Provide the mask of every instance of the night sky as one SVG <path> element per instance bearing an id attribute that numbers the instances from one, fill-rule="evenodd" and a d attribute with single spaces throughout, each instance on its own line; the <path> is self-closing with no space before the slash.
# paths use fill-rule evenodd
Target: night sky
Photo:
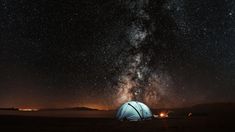
<path id="1" fill-rule="evenodd" d="M 235 102 L 235 0 L 196 0 L 192 1 L 186 0 L 0 0 L 0 107 L 24 107 L 43 108 L 84 106 L 103 109 L 113 109 L 130 100 L 137 100 L 145 103 L 152 108 L 169 107 L 180 107 L 203 103 L 218 102 Z"/>

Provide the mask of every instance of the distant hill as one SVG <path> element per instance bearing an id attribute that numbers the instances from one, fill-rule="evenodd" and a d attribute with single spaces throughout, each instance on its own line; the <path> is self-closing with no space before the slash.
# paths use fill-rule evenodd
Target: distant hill
<path id="1" fill-rule="evenodd" d="M 70 108 L 51 108 L 39 109 L 39 111 L 98 111 L 100 110 L 96 109 L 85 107 L 74 107 Z M 18 108 L 0 108 L 0 110 L 9 111 L 17 111 L 20 109 Z"/>
<path id="2" fill-rule="evenodd" d="M 70 108 L 54 108 L 40 109 L 40 111 L 98 111 L 100 110 L 96 109 L 85 107 L 74 107 Z"/>
<path id="3" fill-rule="evenodd" d="M 204 108 L 206 107 L 219 108 L 227 107 L 232 108 L 232 107 L 235 108 L 235 103 L 227 102 L 229 103 L 213 103 L 199 104 L 193 106 L 193 108 L 205 107 Z"/>
<path id="4" fill-rule="evenodd" d="M 159 110 L 157 111 L 162 110 L 182 110 L 197 109 L 214 109 L 212 110 L 221 109 L 233 109 L 234 111 L 235 107 L 235 101 L 234 103 L 232 102 L 222 102 L 218 103 L 211 103 L 197 104 L 190 107 L 173 108 L 164 108 L 152 109 L 155 110 Z"/>
<path id="5" fill-rule="evenodd" d="M 235 103 L 209 103 L 205 104 L 201 104 L 195 105 L 190 108 L 191 109 L 199 111 L 199 110 L 202 111 L 210 112 L 211 111 L 217 112 L 222 111 L 235 111 Z"/>
<path id="6" fill-rule="evenodd" d="M 0 110 L 15 111 L 18 111 L 18 108 L 0 108 Z"/>

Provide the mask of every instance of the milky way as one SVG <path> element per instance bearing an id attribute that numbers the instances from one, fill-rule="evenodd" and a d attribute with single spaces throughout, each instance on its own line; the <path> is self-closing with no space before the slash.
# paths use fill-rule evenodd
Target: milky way
<path id="1" fill-rule="evenodd" d="M 150 62 L 154 53 L 151 48 L 151 45 L 158 45 L 158 43 L 153 36 L 154 28 L 154 24 L 152 21 L 150 16 L 146 10 L 149 6 L 149 0 L 143 0 L 133 1 L 129 0 L 127 1 L 120 1 L 122 5 L 126 7 L 128 12 L 134 19 L 130 24 L 125 31 L 126 38 L 127 38 L 126 42 L 130 45 L 128 50 L 124 53 L 120 54 L 120 56 L 117 61 L 117 65 L 122 66 L 121 72 L 118 76 L 118 83 L 115 89 L 117 89 L 117 93 L 116 97 L 117 105 L 119 105 L 127 101 L 136 100 L 144 102 L 153 107 L 159 105 L 163 106 L 163 104 L 172 105 L 177 101 L 175 97 L 175 101 L 171 100 L 173 95 L 171 87 L 172 85 L 171 77 L 164 71 L 158 67 L 154 68 L 149 65 Z"/>
<path id="2" fill-rule="evenodd" d="M 125 35 L 118 39 L 123 39 L 118 43 L 121 45 L 125 45 L 124 48 L 119 48 L 123 51 L 117 54 L 116 65 L 120 71 L 117 75 L 117 79 L 113 81 L 118 84 L 111 86 L 118 91 L 114 95 L 114 101 L 117 106 L 129 100 L 136 100 L 144 102 L 152 107 L 172 107 L 181 105 L 187 102 L 196 102 L 209 99 L 211 95 L 205 88 L 213 87 L 207 75 L 205 74 L 197 84 L 192 83 L 188 85 L 180 84 L 182 75 L 187 77 L 187 72 L 185 72 L 188 67 L 196 67 L 191 70 L 198 71 L 198 64 L 193 62 L 196 57 L 190 56 L 182 56 L 181 53 L 186 54 L 192 47 L 192 52 L 199 54 L 203 52 L 209 53 L 203 49 L 194 48 L 194 46 L 190 47 L 191 43 L 203 41 L 203 36 L 206 37 L 213 36 L 208 32 L 215 29 L 204 23 L 211 19 L 216 19 L 209 14 L 205 16 L 205 20 L 190 14 L 197 12 L 206 10 L 200 6 L 193 6 L 196 4 L 200 5 L 207 4 L 211 6 L 217 3 L 209 2 L 201 2 L 201 4 L 181 0 L 171 0 L 160 3 L 160 12 L 165 15 L 155 15 L 157 12 L 151 12 L 152 4 L 158 4 L 158 2 L 154 3 L 153 1 L 143 0 L 133 1 L 129 0 L 125 1 L 119 0 L 120 4 L 125 8 L 125 12 L 130 19 L 129 24 L 125 25 L 125 30 L 120 33 Z M 170 50 L 165 53 L 158 53 L 155 47 L 160 47 L 160 49 Z M 205 89 L 203 94 L 197 94 L 198 92 L 196 87 L 202 87 L 198 89 Z M 180 64 L 185 57 L 189 57 L 187 63 L 183 62 L 188 65 Z M 174 72 L 169 74 L 169 65 L 176 66 L 173 68 Z M 186 96 L 181 92 L 191 92 L 191 97 Z M 217 12 L 218 8 L 210 7 L 211 12 Z M 207 70 L 205 73 L 214 74 L 213 71 Z M 196 8 L 193 12 L 189 7 Z M 228 9 L 227 16 L 231 15 Z M 171 39 L 176 41 L 167 41 Z M 208 84 L 204 85 L 204 81 Z M 153 66 L 152 63 L 156 63 Z M 180 41 L 176 39 L 181 39 Z"/>

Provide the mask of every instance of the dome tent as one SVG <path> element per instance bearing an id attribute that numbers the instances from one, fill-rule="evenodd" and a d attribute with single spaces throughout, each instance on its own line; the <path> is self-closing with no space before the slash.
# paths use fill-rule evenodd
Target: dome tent
<path id="1" fill-rule="evenodd" d="M 117 113 L 116 118 L 121 121 L 126 121 L 124 120 L 131 121 L 139 121 L 152 119 L 153 116 L 152 113 L 148 107 L 144 104 L 140 102 L 134 101 L 130 101 L 125 103 L 118 109 Z"/>

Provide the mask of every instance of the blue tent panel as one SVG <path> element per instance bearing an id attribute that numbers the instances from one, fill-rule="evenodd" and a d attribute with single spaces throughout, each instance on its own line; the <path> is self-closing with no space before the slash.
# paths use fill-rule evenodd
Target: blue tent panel
<path id="1" fill-rule="evenodd" d="M 119 108 L 116 116 L 118 120 L 122 121 L 126 120 L 131 121 L 137 121 L 148 120 L 152 118 L 153 116 L 151 110 L 144 104 L 140 102 L 136 101 L 129 101 L 124 104 Z"/>

